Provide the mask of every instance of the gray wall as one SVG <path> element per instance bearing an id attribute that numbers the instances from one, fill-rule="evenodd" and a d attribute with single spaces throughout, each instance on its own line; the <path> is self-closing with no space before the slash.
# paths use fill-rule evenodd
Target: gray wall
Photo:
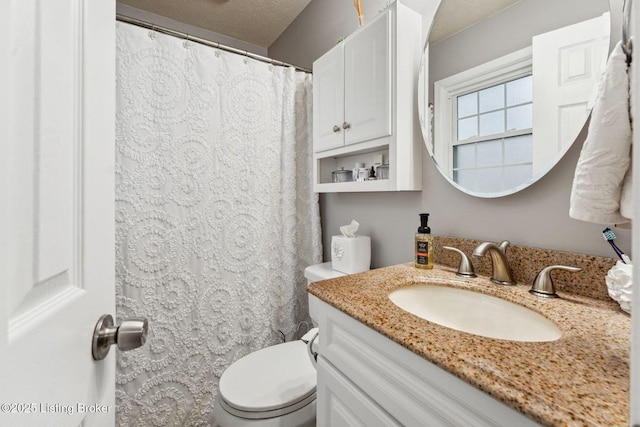
<path id="1" fill-rule="evenodd" d="M 294 20 L 283 34 L 270 46 L 268 51 L 269 57 L 300 66 L 311 69 L 313 62 L 337 44 L 338 40 L 349 35 L 358 29 L 358 19 L 352 0 L 312 0 L 299 16 Z M 431 18 L 435 13 L 440 0 L 404 0 L 403 3 L 425 16 Z M 387 4 L 387 0 L 362 0 L 363 13 L 365 22 L 377 15 L 380 9 Z M 423 27 L 423 40 L 428 33 L 432 19 L 425 19 Z"/>
<path id="2" fill-rule="evenodd" d="M 361 233 L 372 237 L 372 267 L 379 267 L 409 261 L 413 258 L 413 236 L 419 223 L 418 212 L 431 212 L 430 225 L 434 234 L 494 241 L 506 239 L 516 244 L 604 256 L 614 256 L 601 234 L 603 226 L 573 220 L 568 217 L 569 199 L 574 170 L 584 138 L 584 132 L 561 161 L 546 176 L 530 187 L 514 195 L 496 199 L 482 199 L 469 196 L 456 190 L 442 177 L 423 149 L 423 191 L 391 193 L 336 193 L 322 194 L 320 198 L 325 259 L 330 260 L 328 249 L 331 235 L 339 233 L 339 226 L 356 219 L 361 223 Z M 565 16 L 575 16 L 569 20 L 577 21 L 585 11 L 584 0 L 525 0 L 470 29 L 467 35 L 462 32 L 431 47 L 431 72 L 436 80 L 529 44 L 530 36 L 529 23 L 542 22 L 546 25 L 554 25 Z M 337 39 L 357 29 L 352 2 L 343 0 L 314 0 L 271 47 L 268 54 L 272 57 L 307 67 L 336 43 Z M 615 229 L 616 241 L 623 250 L 630 251 L 630 231 Z M 529 10 L 530 2 L 545 3 L 547 12 L 542 16 Z M 453 44 L 466 44 L 471 51 L 464 55 L 451 55 Z M 492 41 L 480 42 L 479 33 L 492 37 Z M 514 30 L 505 31 L 506 26 L 516 23 Z M 615 0 L 616 11 L 620 2 Z"/>

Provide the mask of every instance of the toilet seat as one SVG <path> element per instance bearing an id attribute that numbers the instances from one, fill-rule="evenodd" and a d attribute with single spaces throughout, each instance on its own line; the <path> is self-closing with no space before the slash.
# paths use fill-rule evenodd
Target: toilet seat
<path id="1" fill-rule="evenodd" d="M 223 373 L 219 383 L 219 400 L 221 407 L 234 416 L 250 419 L 262 419 L 282 416 L 293 412 L 316 400 L 316 382 L 317 374 L 307 354 L 306 344 L 300 340 L 276 345 L 251 353 L 235 362 Z"/>

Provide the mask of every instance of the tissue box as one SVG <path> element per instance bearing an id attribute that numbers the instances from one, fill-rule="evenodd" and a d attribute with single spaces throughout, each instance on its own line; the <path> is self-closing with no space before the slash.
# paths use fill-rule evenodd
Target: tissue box
<path id="1" fill-rule="evenodd" d="M 332 236 L 331 249 L 332 269 L 347 274 L 352 274 L 370 270 L 371 254 L 371 242 L 369 236 L 362 236 L 348 237 L 341 235 Z"/>

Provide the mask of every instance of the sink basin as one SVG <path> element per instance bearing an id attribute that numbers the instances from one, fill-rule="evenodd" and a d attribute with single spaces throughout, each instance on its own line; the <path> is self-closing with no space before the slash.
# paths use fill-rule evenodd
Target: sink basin
<path id="1" fill-rule="evenodd" d="M 559 339 L 562 334 L 559 328 L 550 320 L 538 313 L 524 307 L 496 297 L 464 289 L 428 284 L 422 284 L 400 288 L 390 293 L 389 297 L 395 305 L 406 311 L 431 322 L 460 331 L 485 337 L 515 341 L 536 342 L 553 341 Z"/>

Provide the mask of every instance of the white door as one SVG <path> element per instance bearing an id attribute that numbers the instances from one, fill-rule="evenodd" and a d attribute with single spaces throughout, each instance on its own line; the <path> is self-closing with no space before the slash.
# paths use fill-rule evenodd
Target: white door
<path id="1" fill-rule="evenodd" d="M 595 99 L 596 89 L 606 62 L 608 54 L 610 27 L 609 12 L 600 17 L 584 21 L 533 37 L 532 45 L 533 87 L 533 120 L 535 131 L 533 135 L 533 175 L 552 162 L 572 144 L 582 127 Z"/>
<path id="2" fill-rule="evenodd" d="M 114 263 L 115 7 L 114 0 L 4 0 L 0 5 L 0 243 L 0 426 L 113 426 L 115 422 L 114 391 L 115 351 L 102 361 L 93 361 L 91 347 L 94 325 L 102 314 L 115 312 Z"/>
<path id="3" fill-rule="evenodd" d="M 344 104 L 345 136 L 345 145 L 371 140 L 391 135 L 391 92 L 392 72 L 391 29 L 392 11 L 388 10 L 359 32 L 345 42 L 344 53 L 344 85 L 345 99 Z"/>
<path id="4" fill-rule="evenodd" d="M 344 143 L 342 123 L 344 119 L 344 56 L 343 46 L 336 46 L 313 63 L 313 130 L 314 136 L 313 140 L 314 152 L 324 151 L 333 148 L 341 147 Z"/>

